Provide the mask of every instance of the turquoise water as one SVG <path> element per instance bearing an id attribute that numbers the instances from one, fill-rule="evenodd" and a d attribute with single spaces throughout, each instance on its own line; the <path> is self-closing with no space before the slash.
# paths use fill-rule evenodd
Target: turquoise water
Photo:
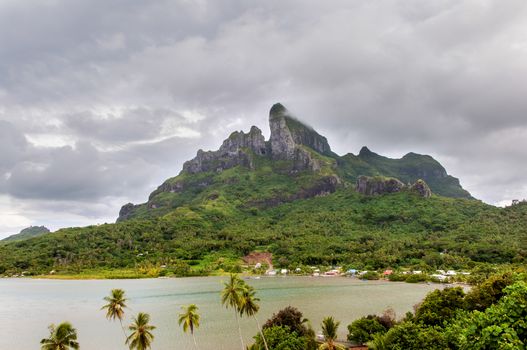
<path id="1" fill-rule="evenodd" d="M 82 350 L 111 350 L 126 349 L 123 333 L 118 323 L 107 321 L 101 307 L 104 303 L 102 299 L 113 288 L 121 288 L 125 290 L 130 300 L 125 324 L 129 324 L 131 316 L 141 311 L 149 313 L 153 324 L 157 326 L 153 348 L 158 350 L 179 349 L 191 349 L 193 345 L 190 335 L 184 334 L 177 324 L 177 318 L 181 306 L 193 303 L 198 305 L 202 316 L 201 325 L 196 334 L 200 349 L 240 349 L 239 340 L 233 312 L 222 307 L 220 303 L 220 292 L 226 277 L 206 277 L 200 278 L 121 280 L 60 281 L 56 280 L 0 279 L 0 350 L 28 350 L 39 349 L 39 341 L 48 335 L 47 325 L 69 320 L 78 330 L 79 340 Z M 322 318 L 330 315 L 341 321 L 340 334 L 344 338 L 347 331 L 346 326 L 353 320 L 366 314 L 379 313 L 389 307 L 394 308 L 399 318 L 438 285 L 395 283 L 379 281 L 363 281 L 347 278 L 279 277 L 263 277 L 257 280 L 253 279 L 246 281 L 257 289 L 261 307 L 258 318 L 261 323 L 265 322 L 273 313 L 286 306 L 291 305 L 299 308 L 319 332 Z M 250 343 L 257 331 L 254 319 L 242 319 L 242 329 L 246 343 Z"/>

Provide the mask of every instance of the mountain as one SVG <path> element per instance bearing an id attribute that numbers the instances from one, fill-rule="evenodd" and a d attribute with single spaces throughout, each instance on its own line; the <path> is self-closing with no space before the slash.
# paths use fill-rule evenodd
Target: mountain
<path id="1" fill-rule="evenodd" d="M 337 155 L 332 151 L 326 138 L 294 117 L 281 104 L 271 107 L 269 118 L 271 134 L 267 141 L 259 128 L 253 127 L 246 133 L 237 131 L 231 134 L 216 151 L 198 151 L 196 157 L 186 162 L 180 174 L 167 180 L 151 193 L 147 202 L 139 205 L 129 204 L 123 206 L 117 223 L 64 229 L 28 240 L 9 242 L 0 245 L 0 275 L 55 273 L 107 278 L 205 275 L 224 272 L 252 271 L 242 260 L 248 256 L 266 256 L 278 268 L 310 270 L 310 266 L 328 267 L 337 265 L 368 270 L 407 268 L 433 272 L 437 269 L 465 269 L 484 274 L 503 265 L 521 265 L 527 263 L 527 203 L 521 202 L 506 208 L 498 208 L 474 199 L 432 157 L 410 153 L 400 159 L 390 159 L 376 154 L 364 147 L 358 154 Z"/>
<path id="2" fill-rule="evenodd" d="M 7 242 L 20 241 L 40 236 L 46 234 L 50 232 L 50 230 L 43 226 L 31 226 L 22 230 L 17 234 L 12 235 L 0 241 L 3 242 Z"/>
<path id="3" fill-rule="evenodd" d="M 462 198 L 472 198 L 468 192 L 461 187 L 459 180 L 447 174 L 443 166 L 430 156 L 409 153 L 400 159 L 392 159 L 381 156 L 363 147 L 358 155 L 348 154 L 340 156 L 333 152 L 326 138 L 294 117 L 282 104 L 278 103 L 272 106 L 269 115 L 270 139 L 266 141 L 259 127 L 252 126 L 248 133 L 235 131 L 225 140 L 217 151 L 207 151 L 199 150 L 195 158 L 186 162 L 180 174 L 167 180 L 152 193 L 146 203 L 135 205 L 128 203 L 120 211 L 118 221 L 136 218 L 145 218 L 164 215 L 181 206 L 219 200 L 236 200 L 241 207 L 271 207 L 287 202 L 333 193 L 338 189 L 355 185 L 360 176 L 376 177 L 383 176 L 397 179 L 403 184 L 397 189 L 412 188 L 412 184 L 419 180 L 424 181 L 433 193 L 447 197 Z M 238 189 L 239 194 L 232 193 L 234 188 Z"/>

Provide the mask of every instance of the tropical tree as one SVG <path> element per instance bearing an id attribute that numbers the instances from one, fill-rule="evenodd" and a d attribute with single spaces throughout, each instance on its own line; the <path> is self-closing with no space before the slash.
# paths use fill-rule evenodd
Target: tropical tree
<path id="1" fill-rule="evenodd" d="M 245 284 L 241 294 L 239 312 L 240 310 L 240 316 L 246 315 L 248 316 L 252 316 L 256 322 L 258 330 L 261 335 L 266 350 L 269 350 L 266 340 L 256 315 L 259 310 L 259 306 L 257 303 L 260 299 L 255 296 L 255 291 L 253 287 L 249 285 Z"/>
<path id="2" fill-rule="evenodd" d="M 150 332 L 157 328 L 149 324 L 150 320 L 150 316 L 148 314 L 140 312 L 133 320 L 133 323 L 129 326 L 129 330 L 133 332 L 127 337 L 126 342 L 131 350 L 149 350 L 154 339 L 154 335 Z"/>
<path id="3" fill-rule="evenodd" d="M 114 320 L 119 319 L 120 324 L 126 339 L 126 333 L 122 323 L 124 316 L 124 310 L 127 306 L 125 305 L 127 300 L 125 296 L 125 291 L 121 289 L 112 289 L 110 295 L 103 299 L 108 303 L 102 307 L 101 310 L 106 309 L 106 318 L 109 320 Z"/>
<path id="4" fill-rule="evenodd" d="M 221 300 L 222 304 L 227 308 L 233 308 L 235 316 L 238 326 L 239 334 L 242 350 L 245 350 L 245 348 L 238 315 L 240 310 L 241 302 L 241 295 L 243 291 L 245 283 L 235 274 L 231 274 L 229 281 L 224 283 L 224 288 L 221 294 Z"/>
<path id="5" fill-rule="evenodd" d="M 337 332 L 340 322 L 335 321 L 333 317 L 325 317 L 322 322 L 322 331 L 324 338 L 324 343 L 321 344 L 319 348 L 321 350 L 344 350 L 345 348 L 335 342 L 337 338 Z"/>
<path id="6" fill-rule="evenodd" d="M 77 341 L 77 332 L 75 328 L 68 322 L 64 322 L 56 326 L 53 324 L 49 326 L 50 336 L 47 338 L 41 340 L 41 350 L 60 350 L 79 349 L 80 347 Z"/>
<path id="7" fill-rule="evenodd" d="M 183 331 L 186 333 L 189 329 L 193 338 L 194 344 L 196 348 L 198 348 L 194 333 L 194 330 L 199 327 L 200 323 L 200 316 L 198 313 L 198 308 L 195 304 L 191 304 L 191 305 L 181 308 L 185 311 L 183 313 L 179 314 L 179 318 L 178 322 L 180 326 L 183 325 Z"/>

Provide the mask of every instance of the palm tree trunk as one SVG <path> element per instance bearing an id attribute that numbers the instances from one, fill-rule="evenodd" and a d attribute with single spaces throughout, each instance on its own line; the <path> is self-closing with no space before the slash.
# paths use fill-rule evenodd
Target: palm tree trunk
<path id="1" fill-rule="evenodd" d="M 269 350 L 268 347 L 266 340 L 261 327 L 260 326 L 259 322 L 256 316 L 257 315 L 253 315 L 254 318 L 256 322 L 258 329 L 263 340 L 264 344 L 266 350 Z"/>
<path id="2" fill-rule="evenodd" d="M 241 330 L 241 328 L 238 316 L 237 311 L 238 310 L 234 309 L 235 311 L 235 315 L 238 326 L 239 334 L 240 339 L 241 343 L 242 350 L 246 350 L 244 344 L 243 338 Z"/>
<path id="3" fill-rule="evenodd" d="M 192 335 L 194 343 L 196 349 L 198 349 L 198 347 L 194 333 L 192 333 Z"/>
<path id="4" fill-rule="evenodd" d="M 125 336 L 125 341 L 126 341 L 128 337 L 127 337 L 125 329 L 122 323 L 122 321 L 120 318 L 119 320 L 121 327 L 121 328 L 123 332 L 124 338 Z"/>

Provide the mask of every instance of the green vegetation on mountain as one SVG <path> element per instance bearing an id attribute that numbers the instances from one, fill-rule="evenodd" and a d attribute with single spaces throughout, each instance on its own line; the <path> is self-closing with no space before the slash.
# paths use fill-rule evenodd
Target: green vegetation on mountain
<path id="1" fill-rule="evenodd" d="M 338 265 L 371 270 L 387 268 L 412 267 L 425 270 L 446 269 L 492 269 L 493 264 L 522 264 L 527 256 L 527 205 L 523 203 L 506 208 L 497 208 L 475 200 L 432 157 L 409 154 L 399 160 L 385 158 L 363 149 L 359 155 L 339 157 L 332 153 L 325 138 L 287 115 L 282 105 L 271 109 L 271 138 L 266 142 L 256 126 L 248 134 L 235 132 L 214 152 L 199 151 L 195 158 L 185 163 L 179 175 L 166 181 L 150 195 L 148 202 L 140 205 L 127 204 L 121 210 L 118 223 L 80 228 L 67 228 L 39 237 L 0 246 L 0 274 L 45 274 L 49 273 L 97 275 L 110 278 L 170 275 L 182 276 L 241 270 L 241 257 L 255 251 L 272 253 L 274 266 L 287 268 Z"/>
<path id="2" fill-rule="evenodd" d="M 527 255 L 527 231 L 525 224 L 527 217 L 527 204 L 504 208 L 497 208 L 472 200 L 447 198 L 435 196 L 426 200 L 413 193 L 405 192 L 369 197 L 357 193 L 352 189 L 343 189 L 330 195 L 301 200 L 266 209 L 242 210 L 220 196 L 198 205 L 184 206 L 164 216 L 146 220 L 135 219 L 114 224 L 64 229 L 44 236 L 10 244 L 0 247 L 0 272 L 18 273 L 25 271 L 35 274 L 46 273 L 52 270 L 74 273 L 92 269 L 135 269 L 146 274 L 152 269 L 159 271 L 160 265 L 167 265 L 163 271 L 179 275 L 208 274 L 216 270 L 236 271 L 239 258 L 253 251 L 267 251 L 273 253 L 275 265 L 295 268 L 299 265 L 321 265 L 344 264 L 357 268 L 378 269 L 389 267 L 413 266 L 425 269 L 469 268 L 486 263 L 524 263 Z"/>
<path id="3" fill-rule="evenodd" d="M 20 231 L 18 234 L 12 235 L 0 241 L 1 242 L 9 242 L 20 241 L 31 238 L 40 236 L 46 234 L 50 232 L 46 227 L 42 226 L 30 226 Z"/>

